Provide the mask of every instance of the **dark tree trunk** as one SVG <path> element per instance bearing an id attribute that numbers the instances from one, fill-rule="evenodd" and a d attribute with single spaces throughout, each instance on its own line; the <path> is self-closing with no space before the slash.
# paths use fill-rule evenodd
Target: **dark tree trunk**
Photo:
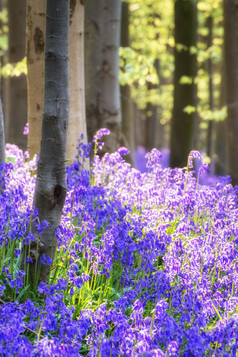
<path id="1" fill-rule="evenodd" d="M 39 211 L 39 222 L 47 221 L 49 225 L 42 234 L 38 235 L 35 229 L 35 242 L 31 243 L 30 252 L 33 262 L 30 266 L 31 281 L 34 279 L 35 265 L 43 255 L 49 256 L 53 259 L 55 254 L 57 243 L 55 232 L 60 223 L 61 215 L 66 195 L 66 172 L 65 168 L 66 154 L 66 142 L 69 112 L 69 0 L 47 0 L 46 23 L 45 75 L 44 100 L 44 105 L 42 127 L 42 137 L 35 192 L 33 204 Z M 48 280 L 50 264 L 41 264 L 38 269 L 39 277 L 39 282 Z"/>
<path id="2" fill-rule="evenodd" d="M 4 122 L 2 106 L 2 102 L 0 98 L 0 165 L 5 162 L 5 139 Z"/>
<path id="3" fill-rule="evenodd" d="M 218 175 L 227 175 L 227 147 L 226 142 L 227 136 L 226 131 L 227 133 L 226 121 L 227 119 L 215 123 L 215 131 L 216 137 L 215 148 L 216 152 L 215 159 L 215 174 Z"/>
<path id="4" fill-rule="evenodd" d="M 213 65 L 211 55 L 208 59 L 208 64 L 207 62 L 208 67 L 209 85 L 209 107 L 212 112 L 214 109 L 214 100 L 213 79 Z M 213 136 L 214 128 L 214 124 L 213 120 L 210 120 L 208 124 L 207 139 L 207 155 L 212 159 L 214 152 L 214 140 Z M 208 36 L 208 48 L 212 47 L 213 37 L 213 20 L 212 16 L 209 16 L 207 20 L 208 30 L 209 31 Z"/>
<path id="5" fill-rule="evenodd" d="M 18 145 L 20 148 L 25 150 L 27 146 L 27 138 L 22 134 L 27 120 L 27 89 L 26 76 L 23 74 L 18 77 L 11 77 L 7 79 L 6 98 L 6 141 Z M 9 0 L 8 3 L 9 43 L 8 58 L 8 62 L 14 64 L 24 58 L 25 54 L 26 12 L 26 0 Z"/>
<path id="6" fill-rule="evenodd" d="M 111 131 L 111 135 L 105 138 L 105 145 L 103 149 L 104 152 L 113 152 L 120 146 L 121 136 L 121 132 L 120 128 L 121 124 L 120 96 L 119 77 L 119 62 L 120 30 L 121 8 L 121 0 L 113 0 L 109 1 L 101 0 L 87 0 L 85 6 L 85 72 L 86 94 L 86 116 L 88 132 L 88 139 L 91 141 L 97 130 L 103 127 L 107 127 Z"/>
<path id="7" fill-rule="evenodd" d="M 228 173 L 232 178 L 232 182 L 234 185 L 238 185 L 238 139 L 237 141 L 238 133 L 238 66 L 237 62 L 238 54 L 238 9 L 236 0 L 224 0 L 224 45 L 225 59 L 226 81 L 226 93 L 228 114 L 227 123 L 227 132 L 228 154 Z"/>
<path id="8" fill-rule="evenodd" d="M 196 87 L 194 81 L 196 73 L 196 59 L 195 55 L 191 54 L 190 50 L 192 46 L 196 46 L 196 28 L 197 24 L 196 15 L 196 0 L 175 0 L 175 62 L 174 85 L 174 103 L 171 127 L 170 154 L 170 163 L 171 167 L 182 167 L 186 166 L 188 156 L 192 146 L 195 124 L 195 115 L 196 111 L 190 112 L 185 112 L 184 109 L 188 106 L 195 108 L 196 106 Z M 189 77 L 191 80 L 191 84 L 181 84 L 180 81 L 183 76 Z"/>

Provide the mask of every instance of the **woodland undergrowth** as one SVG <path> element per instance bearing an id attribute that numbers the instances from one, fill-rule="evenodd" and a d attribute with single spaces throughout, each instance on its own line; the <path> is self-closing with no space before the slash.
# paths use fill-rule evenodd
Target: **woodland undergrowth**
<path id="1" fill-rule="evenodd" d="M 1 167 L 0 224 L 0 356 L 10 356 L 123 356 L 148 357 L 167 356 L 237 356 L 238 344 L 238 218 L 237 191 L 230 183 L 230 177 L 218 177 L 212 185 L 201 184 L 200 179 L 208 168 L 197 151 L 190 152 L 187 167 L 182 169 L 161 168 L 161 154 L 156 148 L 146 155 L 148 172 L 143 173 L 131 167 L 122 157 L 128 152 L 124 147 L 111 155 L 105 154 L 101 160 L 97 154 L 101 145 L 100 138 L 109 132 L 104 129 L 97 133 L 93 144 L 84 145 L 79 141 L 79 154 L 74 163 L 67 167 L 67 177 L 68 191 L 60 226 L 57 230 L 58 250 L 52 265 L 49 282 L 31 286 L 27 269 L 20 270 L 22 248 L 34 239 L 29 222 L 36 225 L 40 235 L 48 223 L 37 221 L 37 212 L 32 206 L 37 164 L 37 157 L 30 162 L 26 154 L 13 145 L 6 145 L 6 163 Z M 82 161 L 88 160 L 90 147 L 95 154 L 91 169 L 85 171 Z M 41 257 L 41 263 L 50 263 L 50 257 Z M 195 174 L 193 167 L 197 160 L 201 164 Z"/>

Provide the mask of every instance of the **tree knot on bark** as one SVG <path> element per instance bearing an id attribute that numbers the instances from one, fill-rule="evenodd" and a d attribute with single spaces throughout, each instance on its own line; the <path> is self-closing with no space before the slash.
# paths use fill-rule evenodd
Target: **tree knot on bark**
<path id="1" fill-rule="evenodd" d="M 102 68 L 105 73 L 109 72 L 110 68 L 110 67 L 109 63 L 105 60 L 103 62 Z"/>
<path id="2" fill-rule="evenodd" d="M 74 13 L 75 8 L 76 4 L 76 0 L 70 0 L 70 23 L 71 25 L 73 15 Z"/>
<path id="3" fill-rule="evenodd" d="M 44 52 L 44 35 L 42 30 L 38 27 L 35 28 L 34 36 L 35 52 L 36 54 L 40 54 Z"/>
<path id="4" fill-rule="evenodd" d="M 57 57 L 56 53 L 52 51 L 47 51 L 46 56 L 47 57 L 52 59 L 56 59 Z"/>
<path id="5" fill-rule="evenodd" d="M 56 185 L 54 188 L 54 191 L 53 196 L 54 202 L 53 206 L 54 206 L 65 197 L 65 187 L 64 189 L 61 185 L 57 184 Z"/>
<path id="6" fill-rule="evenodd" d="M 38 259 L 41 254 L 43 254 L 44 250 L 44 244 L 42 243 L 38 240 L 39 241 L 35 241 L 31 242 L 30 246 L 29 247 L 29 255 L 31 259 L 31 263 L 35 263 Z"/>

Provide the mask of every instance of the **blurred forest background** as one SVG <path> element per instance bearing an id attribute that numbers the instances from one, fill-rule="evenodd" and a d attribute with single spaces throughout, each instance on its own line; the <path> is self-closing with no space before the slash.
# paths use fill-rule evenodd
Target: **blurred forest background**
<path id="1" fill-rule="evenodd" d="M 102 127 L 108 127 L 111 131 L 110 139 L 106 137 L 104 151 L 113 151 L 120 146 L 127 146 L 131 152 L 127 159 L 134 165 L 139 166 L 143 169 L 143 155 L 155 147 L 164 153 L 164 165 L 183 167 L 187 165 L 187 158 L 190 150 L 195 149 L 203 153 L 210 165 L 212 174 L 230 174 L 234 184 L 238 184 L 238 7 L 235 0 L 96 0 L 71 0 L 70 29 L 70 123 L 68 144 L 75 150 L 77 140 L 83 132 L 85 140 L 90 141 L 97 130 Z M 43 95 L 44 63 L 45 0 L 0 0 L 0 15 L 1 95 L 3 106 L 6 142 L 15 144 L 24 150 L 28 147 L 32 156 L 39 151 Z M 24 127 L 29 122 L 29 137 L 23 135 Z M 76 154 L 68 146 L 69 160 Z"/>

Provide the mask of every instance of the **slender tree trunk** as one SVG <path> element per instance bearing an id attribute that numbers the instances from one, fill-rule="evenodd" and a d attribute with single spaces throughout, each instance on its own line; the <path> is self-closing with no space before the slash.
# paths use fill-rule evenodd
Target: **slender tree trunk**
<path id="1" fill-rule="evenodd" d="M 60 223 L 61 215 L 66 195 L 66 172 L 65 168 L 66 156 L 66 143 L 69 112 L 69 0 L 47 0 L 46 19 L 45 65 L 44 105 L 42 127 L 42 137 L 36 184 L 33 205 L 38 209 L 39 215 L 39 222 L 47 221 L 49 225 L 40 236 L 34 229 L 35 241 L 31 244 L 30 251 L 30 255 L 34 262 L 30 264 L 30 270 L 31 280 L 34 280 L 35 264 L 44 256 L 54 258 L 57 242 L 54 232 Z M 48 280 L 50 264 L 40 264 L 39 271 L 39 282 Z"/>
<path id="2" fill-rule="evenodd" d="M 157 147 L 158 148 L 162 148 L 163 146 L 165 132 L 164 134 L 164 127 L 160 124 L 159 117 L 159 106 L 151 103 L 148 103 L 146 109 L 146 114 L 145 137 L 145 146 L 146 150 L 150 151 L 153 148 Z M 149 91 L 153 89 L 158 91 L 159 93 L 160 88 L 160 84 L 156 84 L 148 83 L 148 89 Z M 156 59 L 154 65 L 158 76 L 159 78 L 159 61 L 160 60 Z"/>
<path id="3" fill-rule="evenodd" d="M 214 109 L 214 100 L 213 79 L 213 66 L 212 59 L 213 58 L 209 57 L 208 62 L 208 66 L 209 86 L 209 107 L 212 112 Z M 210 120 L 208 124 L 207 139 L 207 155 L 212 159 L 214 152 L 214 134 L 213 136 L 214 130 L 214 124 L 213 120 Z M 213 20 L 212 16 L 209 16 L 207 20 L 208 30 L 209 30 L 208 37 L 208 48 L 212 47 L 213 37 Z"/>
<path id="4" fill-rule="evenodd" d="M 11 77 L 7 79 L 6 98 L 6 141 L 18 145 L 21 149 L 26 149 L 27 145 L 27 140 L 23 133 L 24 128 L 27 121 L 27 97 L 26 76 L 22 74 L 18 77 Z M 8 7 L 9 41 L 8 62 L 14 64 L 24 58 L 25 54 L 25 39 L 26 17 L 26 0 L 8 0 Z"/>
<path id="5" fill-rule="evenodd" d="M 2 106 L 2 102 L 0 98 L 0 165 L 5 162 L 5 139 L 4 122 Z"/>
<path id="6" fill-rule="evenodd" d="M 103 152 L 112 152 L 116 150 L 120 144 L 121 138 L 121 133 L 120 129 L 121 123 L 120 98 L 119 78 L 119 56 L 118 51 L 120 43 L 121 0 L 115 0 L 109 1 L 87 0 L 85 8 L 85 66 L 86 88 L 86 112 L 89 140 L 91 141 L 97 130 L 103 127 L 107 127 L 111 131 L 111 135 L 106 137 Z"/>
<path id="7" fill-rule="evenodd" d="M 103 20 L 104 18 L 104 26 L 103 47 L 102 69 L 103 77 L 102 75 L 101 89 L 102 89 L 100 105 L 100 127 L 106 127 L 111 131 L 111 135 L 105 137 L 105 143 L 104 152 L 113 152 L 120 146 L 121 138 L 121 112 L 120 97 L 119 74 L 119 57 L 120 35 L 121 7 L 121 0 L 113 0 L 109 2 L 105 1 Z"/>
<path id="8" fill-rule="evenodd" d="M 96 132 L 99 128 L 99 104 L 101 92 L 101 74 L 102 52 L 102 45 L 103 25 L 103 13 L 102 9 L 104 5 L 104 0 L 98 1 L 96 6 L 96 0 L 87 0 L 85 6 L 85 84 L 86 106 L 86 114 L 87 126 L 88 140 L 91 142 Z"/>
<path id="9" fill-rule="evenodd" d="M 224 0 L 224 45 L 225 57 L 226 79 L 226 93 L 228 114 L 227 123 L 227 132 L 228 154 L 228 173 L 232 178 L 232 183 L 237 186 L 238 182 L 238 142 L 237 138 L 238 134 L 238 66 L 237 62 L 238 54 L 238 9 L 236 0 Z"/>
<path id="10" fill-rule="evenodd" d="M 196 89 L 194 81 L 196 73 L 196 57 L 190 53 L 190 49 L 192 46 L 196 46 L 196 27 L 197 23 L 196 18 L 196 0 L 175 0 L 175 62 L 174 85 L 174 101 L 173 114 L 171 126 L 170 155 L 170 165 L 173 167 L 182 167 L 186 166 L 187 160 L 189 153 L 192 148 L 192 143 L 194 134 L 195 120 L 195 106 L 196 108 L 195 93 Z M 181 84 L 181 78 L 185 76 L 191 79 L 191 84 Z M 194 111 L 190 112 L 184 110 L 188 105 L 191 109 L 194 108 Z"/>
<path id="11" fill-rule="evenodd" d="M 0 88 L 2 107 L 3 113 L 3 117 L 6 118 L 5 111 L 5 106 L 3 106 L 3 103 L 5 103 L 6 89 L 6 78 L 5 78 L 2 76 L 0 76 Z M 6 53 L 6 51 L 5 50 L 0 58 L 0 66 L 3 67 L 5 63 Z M 0 0 L 0 11 L 4 11 L 3 10 L 6 6 L 6 0 Z M 0 25 L 1 33 L 3 34 L 5 33 L 4 28 L 4 23 L 1 18 L 0 21 Z"/>
<path id="12" fill-rule="evenodd" d="M 31 157 L 39 153 L 41 137 L 40 133 L 42 120 L 43 100 L 44 84 L 43 86 L 44 70 L 44 65 L 45 9 L 45 0 L 28 0 L 27 33 L 28 42 L 27 53 L 28 79 L 28 98 L 29 112 L 28 116 L 29 126 L 28 146 L 30 150 Z M 81 0 L 70 0 L 70 58 L 69 62 L 70 70 L 70 121 L 68 129 L 67 156 L 67 161 L 73 161 L 77 152 L 77 141 L 83 132 L 85 144 L 87 140 L 85 111 L 84 67 L 84 7 Z"/>
<path id="13" fill-rule="evenodd" d="M 227 175 L 227 119 L 226 117 L 223 121 L 219 121 L 215 123 L 215 174 L 218 175 Z M 223 47 L 223 59 L 221 65 L 220 72 L 221 70 L 221 78 L 220 91 L 219 98 L 220 96 L 219 105 L 219 109 L 223 108 L 226 104 L 226 85 L 224 57 L 224 45 Z"/>
<path id="14" fill-rule="evenodd" d="M 157 114 L 156 128 L 156 130 L 155 147 L 161 150 L 163 148 L 169 147 L 167 142 L 168 140 L 168 136 L 166 133 L 166 126 L 162 124 L 161 125 L 162 113 L 162 107 L 157 105 L 157 111 L 156 109 Z M 158 58 L 155 62 L 155 65 L 157 73 L 159 79 L 158 88 L 158 89 L 160 93 L 163 89 L 161 87 L 161 83 L 162 75 L 160 65 L 160 61 Z"/>
<path id="15" fill-rule="evenodd" d="M 75 157 L 77 153 L 77 141 L 83 133 L 85 144 L 87 141 L 86 118 L 85 111 L 85 95 L 84 72 L 84 6 L 80 0 L 70 0 L 70 55 L 69 59 L 70 73 L 70 121 L 68 130 L 67 153 L 67 158 L 72 161 Z"/>
<path id="16" fill-rule="evenodd" d="M 151 151 L 151 149 L 156 147 L 156 142 L 157 134 L 156 129 L 157 131 L 157 106 L 149 102 L 146 107 L 145 112 L 145 118 L 146 116 L 145 123 L 145 147 L 147 151 Z M 149 82 L 147 86 L 149 92 L 152 89 L 158 89 L 158 86 Z"/>
<path id="17" fill-rule="evenodd" d="M 135 150 L 135 134 L 134 136 L 135 125 L 133 111 L 133 104 L 131 96 L 130 85 L 124 85 L 120 87 L 121 103 L 122 127 L 122 134 L 126 140 L 124 146 L 128 147 L 131 153 L 130 157 L 128 159 L 129 162 L 133 164 L 134 160 L 133 159 L 133 154 Z M 121 47 L 130 47 L 129 24 L 129 2 L 122 2 L 121 30 Z"/>
<path id="18" fill-rule="evenodd" d="M 39 154 L 41 138 L 41 129 L 43 106 L 44 84 L 44 69 L 45 31 L 45 22 L 46 0 L 27 0 L 27 29 L 26 33 L 27 37 L 27 68 L 28 106 L 28 121 L 29 125 L 28 146 L 30 153 L 30 157 L 32 157 L 36 154 Z"/>

